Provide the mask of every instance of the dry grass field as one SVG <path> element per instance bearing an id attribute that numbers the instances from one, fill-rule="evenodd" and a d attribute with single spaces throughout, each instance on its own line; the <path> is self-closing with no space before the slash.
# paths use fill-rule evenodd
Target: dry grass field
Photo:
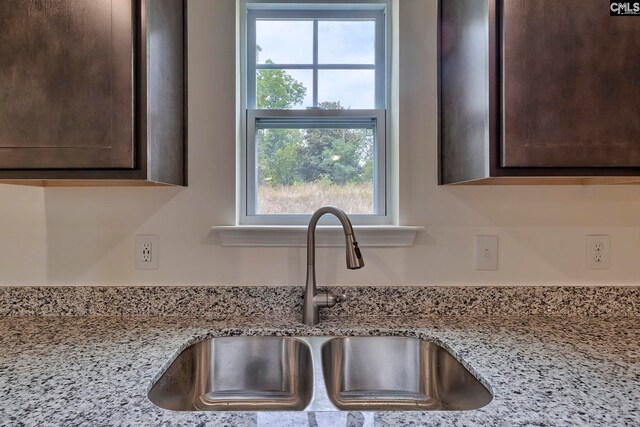
<path id="1" fill-rule="evenodd" d="M 260 186 L 258 194 L 258 205 L 257 209 L 259 214 L 312 214 L 317 208 L 328 204 L 337 206 L 350 214 L 373 214 L 373 183 L 339 185 L 319 183 L 304 183 L 290 186 Z"/>

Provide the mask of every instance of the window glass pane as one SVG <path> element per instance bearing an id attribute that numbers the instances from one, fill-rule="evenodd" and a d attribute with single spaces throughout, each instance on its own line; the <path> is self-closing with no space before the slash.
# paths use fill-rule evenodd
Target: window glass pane
<path id="1" fill-rule="evenodd" d="M 320 70 L 318 80 L 318 95 L 319 107 L 326 109 L 371 109 L 375 108 L 375 70 Z"/>
<path id="2" fill-rule="evenodd" d="M 375 64 L 375 21 L 319 21 L 318 26 L 318 52 L 320 64 Z"/>
<path id="3" fill-rule="evenodd" d="M 283 69 L 268 70 L 262 69 L 257 71 L 256 94 L 256 108 L 261 109 L 304 109 L 313 105 L 312 93 L 313 81 L 313 72 L 310 70 L 281 70 Z"/>
<path id="4" fill-rule="evenodd" d="M 257 64 L 263 64 L 271 63 L 278 64 L 313 64 L 313 21 L 256 20 L 256 42 L 258 47 L 257 58 Z"/>
<path id="5" fill-rule="evenodd" d="M 269 128 L 256 130 L 257 198 L 256 214 L 310 214 L 320 207 L 328 204 L 338 206 L 350 214 L 375 214 L 374 205 L 374 128 L 359 129 L 333 128 L 314 129 Z"/>

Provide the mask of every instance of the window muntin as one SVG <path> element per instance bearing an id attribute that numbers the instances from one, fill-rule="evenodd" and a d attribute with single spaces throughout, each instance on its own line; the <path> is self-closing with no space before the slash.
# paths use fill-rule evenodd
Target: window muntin
<path id="1" fill-rule="evenodd" d="M 261 3 L 259 8 L 252 9 L 250 5 L 247 12 L 246 75 L 246 134 L 240 222 L 244 224 L 304 224 L 314 210 L 324 204 L 334 204 L 344 208 L 356 224 L 381 224 L 390 222 L 387 210 L 386 101 L 386 56 L 385 13 L 380 4 L 359 10 L 322 9 L 316 3 L 312 9 L 271 8 Z M 327 140 L 322 147 L 316 147 L 315 169 L 306 167 L 301 157 L 310 155 L 309 141 Z M 285 88 L 269 92 L 263 88 L 268 80 L 288 81 Z M 305 195 L 312 194 L 311 200 L 304 201 Z"/>

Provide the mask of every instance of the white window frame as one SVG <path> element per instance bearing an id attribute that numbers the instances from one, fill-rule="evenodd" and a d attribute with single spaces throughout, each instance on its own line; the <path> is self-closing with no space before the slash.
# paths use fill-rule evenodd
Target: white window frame
<path id="1" fill-rule="evenodd" d="M 390 186 L 389 131 L 387 120 L 390 95 L 388 82 L 390 50 L 389 20 L 390 0 L 356 1 L 344 2 L 331 0 L 326 2 L 277 0 L 269 2 L 241 0 L 240 6 L 241 20 L 240 62 L 241 66 L 240 163 L 238 198 L 239 198 L 237 224 L 242 225 L 301 225 L 309 223 L 310 214 L 257 215 L 256 136 L 256 127 L 259 120 L 270 120 L 305 121 L 312 118 L 330 123 L 340 123 L 344 121 L 369 119 L 375 123 L 374 153 L 376 164 L 374 171 L 374 208 L 377 213 L 370 215 L 349 215 L 354 225 L 392 225 L 393 218 L 388 190 Z M 321 110 L 317 108 L 284 110 L 256 109 L 256 75 L 258 69 L 301 69 L 313 71 L 313 107 L 318 106 L 318 71 L 325 69 L 371 69 L 375 70 L 375 108 L 367 110 Z M 256 19 L 296 19 L 315 20 L 314 29 L 313 63 L 309 64 L 256 64 L 256 52 Z M 375 65 L 349 64 L 318 64 L 318 21 L 323 19 L 339 20 L 374 19 L 376 23 Z M 324 220 L 329 224 L 338 222 L 331 217 Z"/>

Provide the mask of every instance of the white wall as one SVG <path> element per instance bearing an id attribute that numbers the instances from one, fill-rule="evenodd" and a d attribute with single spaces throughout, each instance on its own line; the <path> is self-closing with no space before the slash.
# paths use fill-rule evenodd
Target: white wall
<path id="1" fill-rule="evenodd" d="M 223 248 L 208 227 L 233 223 L 235 200 L 235 43 L 234 0 L 189 0 L 189 68 L 190 186 L 186 188 L 40 188 L 0 186 L 0 285 L 76 285 L 301 284 L 305 277 L 304 249 L 257 249 Z M 366 268 L 355 272 L 345 270 L 342 249 L 318 249 L 318 283 L 356 284 L 497 285 L 637 284 L 640 277 L 640 187 L 523 186 L 519 187 L 437 187 L 436 132 L 436 0 L 400 0 L 401 13 L 400 130 L 400 216 L 402 224 L 427 226 L 412 249 L 365 249 Z M 589 233 L 610 233 L 612 245 L 612 267 L 610 271 L 585 271 L 585 235 Z M 496 272 L 474 272 L 474 236 L 478 233 L 494 233 L 500 235 L 500 269 Z M 136 271 L 132 260 L 135 234 L 160 234 L 160 269 L 156 271 Z"/>

